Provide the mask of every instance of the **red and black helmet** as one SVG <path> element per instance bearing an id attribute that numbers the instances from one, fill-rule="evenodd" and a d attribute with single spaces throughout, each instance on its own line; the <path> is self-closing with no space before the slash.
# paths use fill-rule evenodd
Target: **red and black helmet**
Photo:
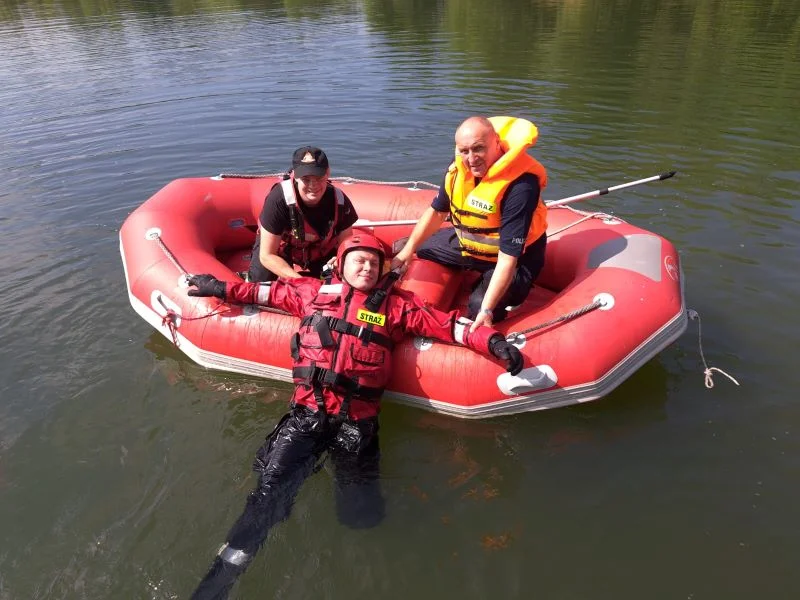
<path id="1" fill-rule="evenodd" d="M 362 231 L 356 230 L 353 234 L 341 243 L 337 251 L 337 261 L 338 269 L 341 274 L 346 254 L 352 250 L 361 249 L 377 252 L 380 258 L 379 273 L 383 273 L 383 263 L 385 262 L 386 252 L 384 245 L 374 235 Z"/>

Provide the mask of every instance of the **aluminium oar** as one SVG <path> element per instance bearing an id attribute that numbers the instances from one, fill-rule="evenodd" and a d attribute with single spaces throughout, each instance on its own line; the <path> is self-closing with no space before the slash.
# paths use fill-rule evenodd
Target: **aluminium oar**
<path id="1" fill-rule="evenodd" d="M 638 185 L 655 181 L 659 181 L 667 179 L 675 175 L 677 171 L 669 171 L 650 177 L 589 192 L 552 201 L 545 201 L 545 204 L 549 207 L 559 206 L 608 194 L 611 192 Z M 359 219 L 353 225 L 357 227 L 374 227 L 415 225 L 419 219 L 371 221 Z"/>
<path id="2" fill-rule="evenodd" d="M 546 201 L 546 205 L 550 207 L 563 205 L 607 194 L 614 191 L 638 185 L 655 181 L 659 181 L 667 179 L 675 175 L 677 171 L 669 171 L 658 175 L 606 188 L 595 190 L 590 192 L 569 197 L 553 201 Z"/>

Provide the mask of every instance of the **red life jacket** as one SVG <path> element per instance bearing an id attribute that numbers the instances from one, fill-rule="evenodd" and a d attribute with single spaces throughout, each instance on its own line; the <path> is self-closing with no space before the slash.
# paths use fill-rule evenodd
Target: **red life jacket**
<path id="1" fill-rule="evenodd" d="M 368 293 L 361 292 L 338 280 L 333 280 L 322 285 L 310 306 L 315 311 L 302 319 L 299 331 L 292 339 L 292 354 L 294 361 L 293 376 L 296 386 L 293 402 L 343 418 L 348 415 L 355 420 L 378 416 L 379 401 L 391 374 L 391 366 L 393 342 L 388 329 L 390 316 L 386 311 L 389 294 L 377 297 L 374 290 Z M 375 307 L 369 304 L 370 298 L 374 298 Z"/>
<path id="2" fill-rule="evenodd" d="M 335 195 L 334 212 L 331 224 L 325 236 L 320 235 L 310 224 L 304 214 L 295 192 L 294 178 L 284 180 L 280 183 L 285 201 L 289 211 L 291 226 L 291 231 L 283 233 L 279 249 L 279 254 L 290 258 L 293 264 L 299 265 L 305 269 L 312 263 L 330 255 L 336 250 L 337 244 L 336 226 L 339 219 L 339 210 L 345 203 L 343 192 L 332 185 Z"/>

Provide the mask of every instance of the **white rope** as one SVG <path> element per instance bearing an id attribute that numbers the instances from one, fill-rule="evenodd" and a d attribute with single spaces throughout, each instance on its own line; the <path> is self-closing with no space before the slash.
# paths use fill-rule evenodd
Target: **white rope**
<path id="1" fill-rule="evenodd" d="M 622 219 L 606 213 L 593 213 L 579 210 L 569 206 L 562 206 L 557 208 L 562 208 L 584 216 L 578 220 L 554 231 L 548 231 L 547 233 L 548 237 L 552 237 L 560 233 L 581 223 L 594 218 L 609 219 L 613 219 L 621 222 L 625 222 Z"/>
<path id="2" fill-rule="evenodd" d="M 710 389 L 714 387 L 713 376 L 713 372 L 717 372 L 723 374 L 735 384 L 739 386 L 739 382 L 733 377 L 721 369 L 714 367 L 709 367 L 706 362 L 702 347 L 702 339 L 701 322 L 699 314 L 694 309 L 688 309 L 687 314 L 691 320 L 697 320 L 698 324 L 698 334 L 699 350 L 702 362 L 704 367 L 705 385 L 706 388 Z"/>
<path id="3" fill-rule="evenodd" d="M 342 177 L 330 177 L 331 180 L 349 184 L 356 183 L 366 183 L 384 185 L 390 185 L 403 187 L 407 187 L 411 189 L 423 189 L 419 186 L 426 186 L 430 189 L 438 190 L 439 186 L 429 182 L 423 181 L 387 181 L 362 179 L 346 176 Z"/>
<path id="4" fill-rule="evenodd" d="M 389 181 L 362 179 L 346 176 L 329 177 L 331 181 L 341 182 L 346 184 L 359 183 L 364 183 L 384 185 L 389 185 L 409 188 L 413 190 L 422 189 L 426 187 L 430 189 L 438 190 L 439 186 L 429 182 L 423 181 Z M 282 177 L 287 173 L 283 172 L 276 173 L 258 174 L 234 173 L 221 173 L 216 177 L 225 178 L 237 178 L 254 179 L 263 178 Z"/>

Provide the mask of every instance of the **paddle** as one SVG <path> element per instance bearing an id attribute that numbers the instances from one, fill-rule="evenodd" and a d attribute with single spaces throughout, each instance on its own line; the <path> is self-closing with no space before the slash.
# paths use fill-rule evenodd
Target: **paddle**
<path id="1" fill-rule="evenodd" d="M 595 190 L 590 192 L 552 201 L 544 201 L 548 207 L 560 206 L 574 202 L 588 199 L 607 194 L 614 191 L 646 183 L 668 179 L 676 174 L 676 171 L 670 171 L 658 175 L 606 188 Z M 356 227 L 374 227 L 415 225 L 419 219 L 372 221 L 359 219 L 352 225 Z"/>
<path id="2" fill-rule="evenodd" d="M 564 205 L 573 202 L 587 199 L 607 194 L 611 192 L 630 187 L 654 181 L 659 181 L 667 179 L 675 175 L 677 171 L 669 171 L 656 176 L 646 178 L 635 181 L 614 186 L 607 188 L 595 190 L 590 192 L 569 197 L 554 201 L 546 201 L 546 205 L 549 207 Z"/>

